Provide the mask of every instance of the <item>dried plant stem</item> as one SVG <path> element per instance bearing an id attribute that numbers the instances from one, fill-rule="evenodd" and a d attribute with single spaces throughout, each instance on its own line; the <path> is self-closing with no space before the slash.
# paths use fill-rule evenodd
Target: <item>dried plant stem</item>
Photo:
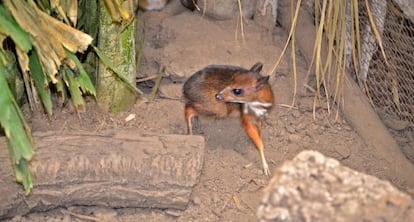
<path id="1" fill-rule="evenodd" d="M 316 103 L 320 101 L 320 88 L 321 82 L 320 82 L 322 77 L 321 74 L 321 56 L 323 37 L 323 30 L 325 22 L 325 17 L 327 4 L 327 0 L 324 0 L 322 4 L 321 15 L 320 21 L 317 32 L 315 41 L 314 54 L 315 58 L 314 63 L 315 61 L 315 67 L 316 87 L 317 92 L 314 99 L 313 108 L 313 118 L 316 119 Z"/>
<path id="2" fill-rule="evenodd" d="M 241 0 L 236 0 L 238 1 L 239 17 L 240 28 L 242 40 L 243 44 L 245 41 L 244 30 L 244 26 L 243 17 L 244 19 L 243 12 L 241 2 Z M 237 38 L 237 28 L 236 30 L 236 40 Z"/>
<path id="3" fill-rule="evenodd" d="M 293 18 L 291 28 L 289 33 L 288 38 L 284 47 L 281 54 L 270 72 L 272 74 L 270 75 L 275 74 L 275 71 L 279 64 L 282 58 L 285 53 L 290 41 L 292 38 L 294 30 L 295 30 L 298 16 L 301 2 L 301 0 L 298 0 L 296 6 L 295 12 L 295 16 Z"/>
<path id="4" fill-rule="evenodd" d="M 207 8 L 207 0 L 204 0 L 203 3 L 204 3 L 203 6 L 203 11 L 202 15 L 204 18 Z"/>
<path id="5" fill-rule="evenodd" d="M 145 82 L 146 81 L 155 79 L 159 77 L 159 75 L 151 75 L 153 76 L 149 76 L 144 78 L 140 78 L 136 80 L 136 83 Z"/>
<path id="6" fill-rule="evenodd" d="M 355 50 L 352 50 L 353 60 L 356 73 L 359 73 L 359 65 L 355 65 L 360 63 L 358 62 L 361 61 L 361 39 L 360 32 L 356 30 L 360 30 L 359 22 L 359 5 L 358 0 L 352 0 L 351 11 L 351 21 L 353 25 L 351 27 L 351 34 L 352 39 L 351 44 L 352 46 L 356 45 L 357 49 L 355 53 Z"/>
<path id="7" fill-rule="evenodd" d="M 296 109 L 297 111 L 298 108 L 294 106 L 286 104 L 278 104 L 279 108 L 280 107 L 292 109 Z"/>
<path id="8" fill-rule="evenodd" d="M 77 218 L 82 220 L 93 221 L 98 222 L 103 221 L 98 218 L 90 216 L 74 213 L 68 210 L 62 210 L 62 213 L 66 213 L 72 216 L 77 217 Z"/>
<path id="9" fill-rule="evenodd" d="M 379 33 L 376 25 L 374 21 L 373 17 L 369 4 L 368 0 L 365 0 L 366 7 L 367 11 L 367 13 L 370 23 L 372 31 L 374 32 L 375 38 L 376 39 L 381 50 L 382 56 L 383 54 L 385 64 L 388 66 L 389 66 L 387 58 L 383 47 L 381 35 Z"/>
<path id="10" fill-rule="evenodd" d="M 297 93 L 297 78 L 296 59 L 296 50 L 295 37 L 295 33 L 296 29 L 293 29 L 292 33 L 291 46 L 291 51 L 292 65 L 294 82 L 294 86 L 292 102 L 292 106 L 296 105 L 295 104 L 296 97 Z M 294 19 L 293 15 L 294 9 L 294 3 L 295 2 L 291 1 L 291 21 L 295 20 Z M 300 3 L 296 6 L 299 7 L 300 7 Z"/>
<path id="11" fill-rule="evenodd" d="M 163 77 L 163 72 L 164 72 L 163 68 L 160 68 L 157 79 L 156 80 L 155 85 L 149 97 L 149 101 L 151 102 L 154 101 L 156 95 L 159 89 L 162 77 Z"/>
<path id="12" fill-rule="evenodd" d="M 365 0 L 366 7 L 369 20 L 370 24 L 376 40 L 383 56 L 385 65 L 389 69 L 390 75 L 391 89 L 393 97 L 393 101 L 399 111 L 401 110 L 400 105 L 399 93 L 398 88 L 398 81 L 396 71 L 396 69 L 394 65 L 394 62 L 389 62 L 384 49 L 383 47 L 381 35 L 378 30 L 377 25 L 374 20 L 370 7 L 368 0 Z M 366 84 L 365 83 L 365 88 L 367 92 L 369 91 Z"/>

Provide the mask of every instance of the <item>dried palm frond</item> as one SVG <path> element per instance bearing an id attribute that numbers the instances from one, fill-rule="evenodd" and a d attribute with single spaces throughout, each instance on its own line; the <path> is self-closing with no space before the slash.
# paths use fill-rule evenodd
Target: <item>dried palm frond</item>
<path id="1" fill-rule="evenodd" d="M 120 3 L 120 1 L 118 0 L 104 0 L 105 5 L 113 21 L 120 23 L 124 21 L 130 21 L 132 17 L 132 16 L 128 10 L 124 9 Z"/>
<path id="2" fill-rule="evenodd" d="M 27 195 L 32 190 L 32 181 L 30 169 L 28 164 L 33 155 L 30 132 L 21 113 L 20 109 L 15 100 L 5 77 L 8 76 L 6 67 L 17 60 L 24 80 L 29 103 L 32 108 L 36 107 L 39 98 L 47 115 L 52 115 L 52 105 L 49 85 L 54 84 L 58 94 L 63 97 L 67 90 L 70 94 L 73 105 L 78 110 L 84 110 L 83 94 L 96 95 L 95 89 L 89 77 L 75 53 L 85 51 L 93 41 L 92 37 L 74 28 L 78 22 L 78 0 L 39 0 L 35 1 L 15 0 L 5 0 L 0 2 L 0 45 L 4 46 L 0 47 L 0 126 L 4 129 L 9 145 L 10 154 L 17 181 L 23 183 Z M 123 21 L 133 17 L 118 4 L 114 5 Z M 16 59 L 12 60 L 7 55 L 11 50 L 2 48 L 5 46 L 15 47 Z M 3 44 L 3 40 L 10 38 L 13 44 Z M 49 14 L 57 14 L 58 19 L 54 18 Z M 112 2 L 118 3 L 120 1 L 112 0 Z"/>
<path id="3" fill-rule="evenodd" d="M 26 2 L 22 0 L 5 0 L 4 3 L 7 8 L 22 28 L 33 36 L 33 45 L 38 54 L 44 71 L 51 79 L 53 83 L 57 83 L 56 75 L 63 62 L 73 68 L 75 68 L 74 63 L 70 60 L 68 60 L 65 52 L 64 47 L 73 52 L 84 51 L 93 40 L 90 36 L 55 19 L 38 9 L 36 6 L 32 7 Z M 26 67 L 22 67 L 23 70 L 27 70 Z"/>

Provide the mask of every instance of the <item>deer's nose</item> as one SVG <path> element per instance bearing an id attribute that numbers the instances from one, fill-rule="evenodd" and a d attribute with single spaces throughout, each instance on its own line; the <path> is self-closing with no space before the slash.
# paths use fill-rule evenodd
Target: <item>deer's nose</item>
<path id="1" fill-rule="evenodd" d="M 223 99 L 223 97 L 221 93 L 217 93 L 215 96 L 215 97 L 218 101 L 222 101 Z"/>

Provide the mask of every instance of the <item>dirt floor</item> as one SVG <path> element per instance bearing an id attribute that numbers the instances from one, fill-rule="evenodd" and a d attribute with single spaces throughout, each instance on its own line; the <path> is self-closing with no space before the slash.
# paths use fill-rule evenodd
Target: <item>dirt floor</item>
<path id="1" fill-rule="evenodd" d="M 33 131 L 53 130 L 59 132 L 86 131 L 99 131 L 129 127 L 135 127 L 144 131 L 165 134 L 186 134 L 186 128 L 183 113 L 184 105 L 181 92 L 183 82 L 191 74 L 209 64 L 229 64 L 249 68 L 258 61 L 264 62 L 263 74 L 270 72 L 281 51 L 286 39 L 285 30 L 278 28 L 272 33 L 265 32 L 251 21 L 245 22 L 245 43 L 240 38 L 240 31 L 236 40 L 237 20 L 215 21 L 189 10 L 166 9 L 160 12 L 154 11 L 141 14 L 140 18 L 145 30 L 144 56 L 139 76 L 152 76 L 157 74 L 161 66 L 167 76 L 163 80 L 157 97 L 151 102 L 139 101 L 129 110 L 117 115 L 109 115 L 99 112 L 92 99 L 88 105 L 87 111 L 78 115 L 69 106 L 56 110 L 53 118 L 48 122 L 42 114 L 32 114 L 29 121 Z M 256 221 L 256 210 L 262 196 L 262 191 L 270 179 L 263 175 L 259 155 L 254 146 L 241 129 L 239 119 L 201 119 L 201 129 L 199 133 L 206 138 L 206 152 L 204 166 L 199 183 L 195 186 L 188 209 L 182 212 L 157 209 L 114 209 L 77 206 L 55 209 L 48 212 L 36 213 L 16 218 L 11 221 L 88 221 L 85 216 L 105 221 Z M 263 130 L 263 137 L 266 155 L 271 169 L 292 158 L 302 150 L 317 150 L 328 156 L 339 160 L 345 165 L 353 169 L 392 181 L 396 186 L 403 186 L 397 178 L 386 178 L 384 172 L 391 163 L 383 161 L 373 148 L 366 146 L 364 142 L 340 115 L 336 118 L 334 114 L 328 117 L 325 105 L 318 106 L 315 113 L 312 112 L 313 97 L 300 87 L 294 108 L 290 107 L 293 99 L 294 81 L 291 73 L 289 56 L 285 56 L 270 82 L 276 98 L 276 107 L 267 118 Z M 307 65 L 299 58 L 297 65 L 302 78 L 307 71 Z M 147 82 L 139 85 L 142 90 L 149 92 L 154 82 Z M 135 120 L 126 122 L 125 118 L 131 114 L 136 114 Z"/>

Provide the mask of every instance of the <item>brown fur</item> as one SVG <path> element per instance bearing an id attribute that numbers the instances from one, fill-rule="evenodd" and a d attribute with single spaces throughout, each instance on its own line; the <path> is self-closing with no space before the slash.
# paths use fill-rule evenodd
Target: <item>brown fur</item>
<path id="1" fill-rule="evenodd" d="M 234 66 L 214 65 L 208 66 L 192 75 L 185 83 L 183 87 L 183 92 L 185 99 L 185 118 L 187 123 L 188 133 L 192 135 L 192 118 L 200 115 L 217 117 L 221 118 L 231 116 L 237 116 L 241 117 L 241 123 L 246 133 L 253 141 L 261 155 L 264 170 L 266 175 L 270 174 L 263 152 L 263 145 L 260 130 L 263 123 L 263 115 L 258 115 L 258 113 L 266 113 L 272 109 L 274 102 L 273 92 L 268 82 L 269 77 L 259 75 L 262 68 L 262 63 L 257 63 L 249 70 Z M 255 113 L 254 110 L 260 110 Z"/>

